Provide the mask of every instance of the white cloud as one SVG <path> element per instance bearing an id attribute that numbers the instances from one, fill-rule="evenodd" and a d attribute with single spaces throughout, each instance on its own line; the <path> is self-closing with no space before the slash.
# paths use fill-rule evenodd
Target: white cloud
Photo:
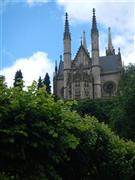
<path id="1" fill-rule="evenodd" d="M 118 47 L 121 47 L 121 52 L 123 56 L 122 57 L 127 65 L 130 61 L 132 56 L 135 52 L 135 44 L 134 40 L 135 33 L 134 28 L 135 30 L 135 1 L 133 0 L 127 1 L 129 0 L 75 0 L 57 0 L 57 4 L 65 10 L 69 15 L 70 24 L 74 24 L 76 25 L 79 23 L 91 23 L 92 15 L 92 9 L 94 8 L 96 9 L 96 13 L 97 21 L 101 26 L 107 29 L 110 26 L 112 29 L 113 41 L 114 47 L 116 48 L 116 52 Z M 108 35 L 103 31 L 101 32 L 100 28 L 99 31 L 101 38 L 100 36 L 100 45 L 101 55 L 104 50 L 105 52 L 105 47 L 107 46 L 107 42 L 102 38 Z"/>
<path id="2" fill-rule="evenodd" d="M 127 56 L 122 56 L 122 59 L 124 63 L 124 65 L 129 65 L 127 64 L 131 63 L 135 65 L 135 51 L 132 52 L 131 51 L 128 55 L 127 53 Z M 127 60 L 128 58 L 128 62 Z"/>
<path id="3" fill-rule="evenodd" d="M 106 0 L 108 1 L 102 0 L 95 1 L 93 0 L 57 0 L 57 3 L 64 8 L 64 10 L 68 12 L 70 16 L 69 18 L 71 18 L 71 23 L 72 21 L 79 22 L 89 22 L 92 15 L 92 9 L 95 8 L 96 10 L 96 14 L 98 22 L 105 25 L 106 27 L 110 26 L 113 28 L 120 30 L 120 29 L 124 31 L 126 27 L 128 29 L 132 27 L 133 27 L 134 17 L 135 16 L 134 11 L 135 9 L 134 4 L 134 0 L 130 1 L 126 0 L 124 1 L 116 0 L 118 1 Z"/>
<path id="4" fill-rule="evenodd" d="M 13 85 L 13 81 L 15 74 L 17 70 L 21 69 L 24 79 L 26 87 L 27 86 L 32 85 L 30 84 L 34 81 L 32 80 L 38 80 L 38 79 L 40 75 L 43 79 L 47 71 L 49 74 L 52 81 L 54 66 L 54 65 L 48 57 L 47 53 L 43 52 L 35 52 L 31 57 L 21 58 L 16 60 L 14 64 L 10 67 L 5 68 L 0 71 L 0 74 L 4 75 L 6 77 L 6 81 L 9 87 Z"/>
<path id="5" fill-rule="evenodd" d="M 12 5 L 13 5 L 17 3 L 25 3 L 31 7 L 31 6 L 44 4 L 50 1 L 48 0 L 12 0 L 14 1 L 8 0 L 0 0 L 0 14 L 4 12 L 6 9 L 6 8 L 9 4 Z"/>

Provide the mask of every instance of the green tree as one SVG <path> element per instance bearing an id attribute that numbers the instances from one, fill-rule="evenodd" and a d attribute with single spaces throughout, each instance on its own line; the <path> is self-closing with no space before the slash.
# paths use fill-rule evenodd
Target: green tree
<path id="1" fill-rule="evenodd" d="M 51 89 L 50 82 L 50 78 L 48 73 L 47 72 L 43 81 L 44 85 L 46 85 L 46 90 L 48 94 L 51 94 Z"/>
<path id="2" fill-rule="evenodd" d="M 5 77 L 2 75 L 0 75 L 0 81 L 5 81 Z"/>
<path id="3" fill-rule="evenodd" d="M 37 89 L 37 85 L 34 81 L 32 86 L 28 87 L 27 91 L 23 90 L 18 92 L 15 88 L 11 88 L 3 87 L 3 89 L 0 93 L 0 173 L 4 173 L 9 177 L 13 176 L 14 179 L 25 180 L 60 179 L 87 179 L 100 180 L 98 179 L 111 180 L 130 180 L 134 178 L 135 174 L 135 143 L 131 142 L 132 141 L 127 142 L 121 139 L 113 133 L 111 131 L 105 123 L 99 123 L 95 117 L 85 116 L 87 117 L 82 117 L 72 109 L 74 102 L 63 102 L 62 100 L 56 101 L 45 91 L 45 87 Z"/>
<path id="4" fill-rule="evenodd" d="M 41 75 L 38 80 L 37 88 L 38 86 L 38 88 L 42 88 L 43 86 L 43 82 L 41 78 Z"/>
<path id="5" fill-rule="evenodd" d="M 120 82 L 119 91 L 119 96 L 112 111 L 112 126 L 115 131 L 121 136 L 130 139 L 135 140 L 135 65 L 130 64 L 129 66 L 125 67 L 122 74 L 122 78 Z"/>
<path id="6" fill-rule="evenodd" d="M 3 87 L 7 87 L 5 80 L 5 76 L 0 75 L 0 86 Z"/>
<path id="7" fill-rule="evenodd" d="M 4 172 L 7 174 L 15 176 L 19 176 L 20 179 L 34 180 L 49 179 L 58 179 L 60 176 L 57 171 L 57 165 L 61 162 L 68 158 L 67 151 L 69 149 L 73 149 L 79 144 L 79 140 L 69 129 L 70 125 L 75 124 L 76 119 L 71 119 L 67 122 L 62 120 L 65 112 L 69 108 L 61 101 L 55 103 L 54 99 L 45 92 L 45 87 L 37 89 L 37 84 L 34 83 L 27 91 L 18 91 L 14 88 L 10 88 L 8 93 L 2 92 L 0 99 L 0 102 L 4 98 L 3 102 L 1 103 L 0 122 L 0 146 L 1 144 L 0 153 L 0 172 Z"/>
<path id="8" fill-rule="evenodd" d="M 18 87 L 22 88 L 23 86 L 23 76 L 21 70 L 19 70 L 15 73 L 14 86 L 14 87 Z"/>
<path id="9" fill-rule="evenodd" d="M 79 100 L 78 103 L 73 106 L 73 110 L 76 110 L 80 115 L 84 117 L 86 115 L 95 116 L 100 122 L 104 122 L 108 124 L 110 123 L 111 111 L 114 106 L 115 100 L 115 98 L 111 98 L 113 99 L 99 99 L 91 100 L 89 99 Z"/>
<path id="10" fill-rule="evenodd" d="M 89 179 L 98 180 L 102 179 L 103 180 L 115 180 L 113 179 L 122 180 L 130 180 L 135 178 L 135 158 L 134 160 L 135 154 L 135 145 L 132 141 L 126 142 L 121 139 L 112 132 L 108 127 L 108 126 L 103 123 L 99 123 L 94 117 L 89 117 L 87 116 L 80 121 L 79 131 L 80 142 L 75 151 L 69 151 L 70 156 L 70 160 L 65 162 L 61 165 L 60 170 L 62 174 L 63 179 Z M 78 133 L 76 130 L 75 134 Z"/>

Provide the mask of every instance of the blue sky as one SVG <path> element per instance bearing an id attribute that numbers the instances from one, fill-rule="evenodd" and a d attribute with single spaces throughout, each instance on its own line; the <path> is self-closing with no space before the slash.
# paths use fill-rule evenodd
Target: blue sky
<path id="1" fill-rule="evenodd" d="M 27 57 L 31 56 L 33 52 L 40 51 L 44 51 L 48 53 L 50 59 L 52 59 L 52 60 L 57 58 L 59 53 L 62 48 L 62 43 L 59 43 L 62 32 L 62 18 L 63 12 L 57 10 L 57 6 L 53 3 L 48 3 L 41 5 L 31 6 L 25 3 L 12 3 L 7 5 L 5 10 L 3 14 L 2 23 L 2 27 L 3 31 L 2 35 L 3 41 L 2 49 L 3 57 L 3 66 L 8 66 L 12 65 L 13 61 L 21 57 Z"/>
<path id="2" fill-rule="evenodd" d="M 80 38 L 84 29 L 86 31 L 87 45 L 90 52 L 90 36 L 92 12 L 92 7 L 96 8 L 97 19 L 100 36 L 100 54 L 103 55 L 107 46 L 107 30 L 108 26 L 112 26 L 112 31 L 113 43 L 115 48 L 121 47 L 121 51 L 124 62 L 126 65 L 130 62 L 134 63 L 135 59 L 135 53 L 134 40 L 135 36 L 134 29 L 135 29 L 134 22 L 135 22 L 134 15 L 135 17 L 134 1 L 107 1 L 77 0 L 56 0 L 51 1 L 47 0 L 42 1 L 36 0 L 3 0 L 0 4 L 0 63 L 0 74 L 4 74 L 6 76 L 6 80 L 9 85 L 12 85 L 15 72 L 19 69 L 22 70 L 26 84 L 29 85 L 33 80 L 37 80 L 40 75 L 44 77 L 45 73 L 49 72 L 52 80 L 55 60 L 59 61 L 59 57 L 63 52 L 63 41 L 64 19 L 65 12 L 67 11 L 69 15 L 70 29 L 72 37 L 72 57 L 74 57 L 80 45 Z"/>

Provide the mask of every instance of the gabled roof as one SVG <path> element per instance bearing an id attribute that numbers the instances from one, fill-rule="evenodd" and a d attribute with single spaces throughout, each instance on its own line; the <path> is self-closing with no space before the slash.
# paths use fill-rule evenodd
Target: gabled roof
<path id="1" fill-rule="evenodd" d="M 81 50 L 83 50 L 86 55 L 87 56 L 89 60 L 91 60 L 89 54 L 89 52 L 85 49 L 83 45 L 81 44 L 79 48 L 73 61 L 75 61 L 76 60 L 78 55 Z"/>
<path id="2" fill-rule="evenodd" d="M 120 71 L 122 67 L 121 59 L 120 55 L 112 55 L 108 56 L 105 56 L 99 57 L 99 61 L 101 68 L 101 72 L 105 73 L 103 72 L 110 72 L 108 71 L 115 72 Z"/>
<path id="3" fill-rule="evenodd" d="M 99 61 L 101 68 L 101 73 L 114 72 L 119 72 L 122 68 L 121 57 L 119 54 L 117 55 L 103 56 L 99 57 Z M 64 78 L 64 62 L 62 61 L 60 61 L 59 67 L 57 75 L 57 77 L 61 79 Z M 83 48 L 84 51 L 87 51 L 82 47 L 84 46 L 82 46 L 78 49 Z M 90 62 L 91 60 L 89 56 Z M 76 60 L 72 61 L 72 64 L 74 61 Z"/>

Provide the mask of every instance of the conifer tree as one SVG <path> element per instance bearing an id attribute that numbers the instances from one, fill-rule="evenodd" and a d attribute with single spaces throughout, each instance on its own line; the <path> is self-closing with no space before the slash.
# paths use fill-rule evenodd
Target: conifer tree
<path id="1" fill-rule="evenodd" d="M 22 89 L 23 85 L 23 76 L 21 70 L 19 70 L 15 73 L 14 86 L 15 87 L 21 87 Z"/>
<path id="2" fill-rule="evenodd" d="M 51 94 L 51 89 L 50 82 L 50 78 L 48 73 L 47 72 L 43 81 L 44 85 L 46 85 L 46 90 L 48 94 Z"/>
<path id="3" fill-rule="evenodd" d="M 43 87 L 43 82 L 41 78 L 41 76 L 39 76 L 38 83 L 37 85 L 38 89 Z"/>
<path id="4" fill-rule="evenodd" d="M 7 87 L 7 85 L 5 81 L 5 76 L 1 75 L 0 76 L 0 86 L 3 87 Z"/>

